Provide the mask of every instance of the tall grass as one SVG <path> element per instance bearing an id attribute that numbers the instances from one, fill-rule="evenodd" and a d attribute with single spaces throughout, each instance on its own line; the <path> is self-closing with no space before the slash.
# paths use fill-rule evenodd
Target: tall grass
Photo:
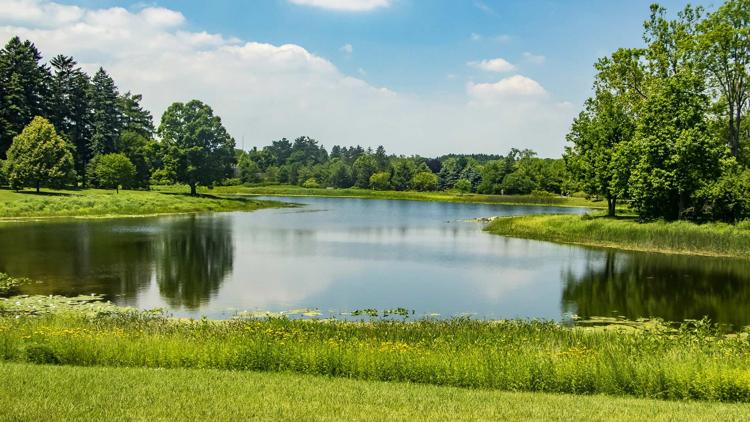
<path id="1" fill-rule="evenodd" d="M 564 206 L 598 208 L 606 207 L 605 203 L 591 201 L 584 198 L 566 197 L 551 194 L 543 195 L 488 195 L 468 193 L 464 194 L 456 192 L 381 191 L 375 190 L 354 188 L 338 189 L 305 188 L 292 185 L 265 185 L 261 186 L 236 186 L 218 187 L 214 189 L 216 192 L 251 195 L 311 196 L 334 197 L 352 197 L 370 199 L 393 199 L 466 203 L 536 205 Z"/>
<path id="2" fill-rule="evenodd" d="M 551 241 L 643 251 L 737 257 L 750 258 L 750 225 L 745 223 L 734 225 L 718 223 L 697 224 L 683 221 L 669 222 L 660 221 L 640 223 L 633 219 L 615 219 L 599 217 L 558 215 L 539 215 L 495 219 L 487 225 L 486 230 L 494 234 Z"/>
<path id="3" fill-rule="evenodd" d="M 148 191 L 122 191 L 118 192 L 102 190 L 60 191 L 46 191 L 39 195 L 30 191 L 16 192 L 0 189 L 0 218 L 11 219 L 42 218 L 46 217 L 101 216 L 128 216 L 215 211 L 231 211 L 250 210 L 281 205 L 270 201 L 257 201 L 234 197 L 230 198 L 206 195 L 195 197 L 183 194 Z"/>
<path id="4" fill-rule="evenodd" d="M 730 336 L 722 336 L 709 325 L 697 322 L 672 331 L 658 324 L 648 329 L 626 332 L 584 328 L 568 328 L 552 322 L 518 321 L 491 322 L 470 320 L 398 322 L 389 321 L 359 322 L 293 320 L 286 319 L 218 321 L 187 321 L 125 312 L 120 316 L 86 318 L 76 314 L 61 314 L 36 317 L 0 318 L 0 359 L 8 361 L 89 366 L 154 367 L 167 368 L 206 368 L 236 370 L 282 371 L 384 381 L 406 381 L 428 384 L 523 391 L 588 394 L 599 393 L 668 399 L 693 399 L 749 402 L 750 398 L 750 344 L 746 333 Z"/>

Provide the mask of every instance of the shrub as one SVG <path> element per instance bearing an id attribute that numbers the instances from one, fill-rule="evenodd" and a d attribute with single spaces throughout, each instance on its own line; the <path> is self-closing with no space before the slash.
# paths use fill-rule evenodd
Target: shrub
<path id="1" fill-rule="evenodd" d="M 129 187 L 133 180 L 136 173 L 136 168 L 132 163 L 125 155 L 118 153 L 100 155 L 96 160 L 92 161 L 92 171 L 96 181 L 99 186 L 105 188 L 115 188 L 118 192 L 121 185 L 124 188 Z"/>
<path id="2" fill-rule="evenodd" d="M 750 217 L 750 170 L 739 171 L 735 170 L 728 172 L 714 182 L 709 184 L 698 190 L 694 196 L 695 206 L 686 210 L 683 217 L 700 221 L 723 221 L 733 223 Z"/>
<path id="3" fill-rule="evenodd" d="M 471 192 L 472 186 L 470 181 L 466 179 L 460 179 L 454 184 L 454 188 L 460 192 L 462 193 L 466 193 Z"/>
<path id="4" fill-rule="evenodd" d="M 373 174 L 370 178 L 369 182 L 372 189 L 377 190 L 388 190 L 390 187 L 390 174 L 387 172 L 378 172 Z"/>
<path id="5" fill-rule="evenodd" d="M 434 191 L 437 189 L 438 181 L 438 176 L 428 171 L 422 171 L 424 172 L 419 172 L 412 178 L 411 185 L 412 189 L 419 191 Z"/>
<path id="6" fill-rule="evenodd" d="M 303 184 L 302 186 L 305 188 L 318 188 L 321 186 L 315 178 L 308 178 Z"/>

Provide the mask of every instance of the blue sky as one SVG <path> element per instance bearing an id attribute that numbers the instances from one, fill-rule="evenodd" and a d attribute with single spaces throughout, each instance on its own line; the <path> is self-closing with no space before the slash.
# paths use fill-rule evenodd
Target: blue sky
<path id="1" fill-rule="evenodd" d="M 512 146 L 534 148 L 547 157 L 561 153 L 567 128 L 590 91 L 593 61 L 619 47 L 641 45 L 642 21 L 648 16 L 650 0 L 503 1 L 479 0 L 277 0 L 233 1 L 163 0 L 154 2 L 74 1 L 0 0 L 13 15 L 0 21 L 4 33 L 25 33 L 49 55 L 62 51 L 80 58 L 86 68 L 101 64 L 113 73 L 122 88 L 142 92 L 157 118 L 169 101 L 169 86 L 176 101 L 195 87 L 194 97 L 216 102 L 235 138 L 245 138 L 248 145 L 262 145 L 277 137 L 307 134 L 330 146 L 335 143 L 385 144 L 394 153 L 429 155 L 450 152 L 503 152 Z M 255 81 L 246 85 L 247 96 L 262 95 L 265 99 L 225 101 L 219 81 L 185 79 L 172 81 L 164 75 L 160 86 L 147 75 L 133 76 L 139 62 L 169 64 L 166 53 L 139 48 L 145 42 L 125 29 L 120 39 L 109 38 L 100 46 L 75 41 L 76 32 L 69 29 L 76 24 L 122 26 L 173 39 L 185 33 L 220 36 L 221 42 L 184 49 L 177 44 L 171 50 L 200 55 L 207 49 L 250 43 L 275 47 L 293 45 L 301 48 L 297 53 L 318 58 L 334 67 L 330 70 L 296 63 L 266 72 L 263 59 L 275 63 L 285 52 L 257 60 L 254 52 L 252 62 L 224 72 L 220 79 L 236 80 L 240 91 L 246 79 Z M 27 8 L 63 7 L 63 3 L 84 12 L 74 20 L 64 18 L 57 24 L 35 22 Z M 182 16 L 174 22 L 150 20 L 148 29 L 141 29 L 145 9 Z M 128 13 L 114 24 L 94 12 L 123 7 Z M 503 87 L 521 84 L 534 94 L 514 97 Z M 366 86 L 341 88 L 335 86 L 350 77 Z M 685 6 L 683 1 L 662 1 L 672 13 Z M 130 51 L 119 55 L 106 51 L 106 47 Z M 151 74 L 170 74 L 164 68 L 154 68 Z M 265 116 L 255 110 L 269 108 L 275 112 Z M 303 119 L 313 107 L 316 118 Z M 497 85 L 508 77 L 513 84 Z M 358 91 L 381 90 L 379 95 Z M 367 10 L 339 10 L 361 7 Z"/>

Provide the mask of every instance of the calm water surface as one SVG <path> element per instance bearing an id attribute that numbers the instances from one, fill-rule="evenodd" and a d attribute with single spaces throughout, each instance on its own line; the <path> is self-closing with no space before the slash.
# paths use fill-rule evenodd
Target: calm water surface
<path id="1" fill-rule="evenodd" d="M 507 318 L 511 317 L 560 319 L 568 315 L 623 315 L 631 318 L 655 316 L 671 320 L 708 316 L 717 321 L 739 325 L 750 324 L 750 267 L 746 261 L 620 252 L 501 237 L 484 233 L 480 224 L 464 221 L 475 217 L 545 213 L 582 213 L 581 209 L 329 198 L 272 198 L 306 205 L 300 208 L 272 209 L 253 212 L 170 217 L 13 224 L 0 225 L 0 272 L 37 279 L 43 282 L 25 288 L 25 293 L 66 295 L 102 293 L 115 303 L 144 308 L 163 307 L 180 316 L 228 317 L 238 310 L 263 310 L 278 311 L 299 308 L 319 308 L 324 315 L 366 308 L 380 309 L 402 307 L 415 310 L 416 315 L 435 314 L 445 317 L 467 314 L 484 318 Z"/>

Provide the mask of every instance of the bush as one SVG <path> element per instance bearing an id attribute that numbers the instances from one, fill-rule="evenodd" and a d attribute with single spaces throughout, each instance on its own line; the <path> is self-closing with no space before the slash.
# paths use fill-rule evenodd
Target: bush
<path id="1" fill-rule="evenodd" d="M 694 197 L 694 207 L 688 208 L 681 217 L 699 221 L 721 221 L 733 223 L 750 217 L 750 170 L 745 169 L 744 171 L 733 170 L 726 173 L 716 181 L 705 186 L 697 191 Z"/>
<path id="2" fill-rule="evenodd" d="M 460 179 L 454 184 L 454 188 L 458 191 L 462 193 L 466 193 L 471 192 L 472 186 L 470 181 L 466 179 Z"/>
<path id="3" fill-rule="evenodd" d="M 108 188 L 113 188 L 119 191 L 120 186 L 127 188 L 132 183 L 136 173 L 136 168 L 132 163 L 125 155 L 118 153 L 104 154 L 91 161 L 91 172 L 95 177 L 96 182 L 99 187 Z"/>
<path id="4" fill-rule="evenodd" d="M 412 189 L 419 191 L 433 191 L 437 190 L 438 180 L 438 176 L 428 171 L 422 171 L 424 172 L 419 172 L 412 178 L 411 185 Z"/>
<path id="5" fill-rule="evenodd" d="M 315 178 L 308 178 L 303 184 L 302 186 L 305 188 L 318 188 L 321 186 Z"/>
<path id="6" fill-rule="evenodd" d="M 0 160 L 0 186 L 3 186 L 7 184 L 6 168 L 6 164 L 7 165 L 5 160 Z"/>
<path id="7" fill-rule="evenodd" d="M 375 190 L 386 190 L 390 189 L 390 174 L 387 172 L 378 172 L 373 174 L 370 178 L 369 183 L 371 188 Z"/>

